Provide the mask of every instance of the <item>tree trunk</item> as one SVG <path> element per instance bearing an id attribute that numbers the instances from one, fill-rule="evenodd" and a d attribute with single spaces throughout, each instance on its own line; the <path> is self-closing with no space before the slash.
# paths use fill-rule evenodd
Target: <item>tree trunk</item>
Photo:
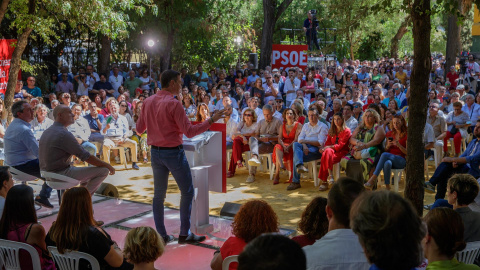
<path id="1" fill-rule="evenodd" d="M 461 41 L 460 37 L 461 29 L 461 25 L 457 24 L 458 19 L 456 15 L 452 14 L 448 16 L 447 44 L 446 42 L 446 55 L 445 70 L 449 70 L 449 66 L 454 66 L 456 62 L 456 58 L 459 54 L 461 49 Z M 461 13 L 462 9 L 462 1 L 458 1 L 458 9 Z"/>
<path id="2" fill-rule="evenodd" d="M 11 0 L 0 0 L 1 1 L 0 4 L 0 23 L 1 23 L 7 11 L 8 5 L 10 1 Z"/>
<path id="3" fill-rule="evenodd" d="M 111 50 L 111 39 L 105 35 L 101 34 L 100 40 L 101 44 L 101 49 L 99 50 L 98 61 L 98 71 L 101 73 L 107 74 L 107 78 L 108 78 L 109 70 L 109 66 Z"/>
<path id="4" fill-rule="evenodd" d="M 276 23 L 282 14 L 292 2 L 294 0 L 285 0 L 277 7 L 277 0 L 263 0 L 264 21 L 263 25 L 262 32 L 261 53 L 259 61 L 259 68 L 263 69 L 271 64 L 271 59 L 273 40 L 273 34 Z"/>
<path id="5" fill-rule="evenodd" d="M 171 29 L 168 34 L 167 43 L 165 47 L 164 48 L 162 56 L 160 60 L 160 72 L 162 72 L 170 68 L 171 64 L 171 58 L 173 46 L 173 44 L 175 36 L 175 29 Z"/>
<path id="6" fill-rule="evenodd" d="M 411 21 L 411 16 L 407 15 L 404 20 L 401 24 L 395 35 L 391 40 L 391 44 L 390 53 L 391 58 L 397 59 L 398 57 L 398 46 L 400 41 L 403 37 L 408 31 L 408 29 L 407 28 Z"/>
<path id="7" fill-rule="evenodd" d="M 423 142 L 423 134 L 426 121 L 427 109 L 425 105 L 427 102 L 428 80 L 431 67 L 430 36 L 431 29 L 430 8 L 430 0 L 414 0 L 411 10 L 411 16 L 413 24 L 414 53 L 413 66 L 410 83 L 410 96 L 408 100 L 409 110 L 409 118 L 407 146 L 407 154 L 405 198 L 411 201 L 420 216 L 423 216 L 423 207 L 424 191 L 423 186 L 424 180 L 424 153 L 418 149 L 424 149 Z"/>
<path id="8" fill-rule="evenodd" d="M 21 67 L 21 58 L 24 51 L 27 45 L 29 37 L 33 29 L 31 28 L 25 28 L 24 31 L 18 38 L 16 46 L 12 55 L 11 63 L 10 67 L 8 80 L 7 87 L 5 94 L 5 107 L 4 111 L 8 112 L 8 114 L 5 114 L 1 117 L 6 117 L 9 124 L 12 120 L 13 116 L 11 112 L 11 107 L 13 104 L 13 102 L 18 75 Z"/>

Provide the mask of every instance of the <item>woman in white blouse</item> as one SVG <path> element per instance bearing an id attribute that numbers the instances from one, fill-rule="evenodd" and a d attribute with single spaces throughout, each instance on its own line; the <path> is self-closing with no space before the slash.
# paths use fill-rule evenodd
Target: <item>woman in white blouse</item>
<path id="1" fill-rule="evenodd" d="M 233 177 L 235 173 L 236 167 L 243 167 L 243 160 L 242 153 L 250 150 L 249 145 L 249 138 L 255 134 L 257 127 L 257 116 L 254 110 L 250 108 L 248 108 L 244 111 L 242 120 L 237 126 L 237 131 L 232 136 L 233 143 L 232 148 L 232 155 L 230 161 L 227 177 Z"/>

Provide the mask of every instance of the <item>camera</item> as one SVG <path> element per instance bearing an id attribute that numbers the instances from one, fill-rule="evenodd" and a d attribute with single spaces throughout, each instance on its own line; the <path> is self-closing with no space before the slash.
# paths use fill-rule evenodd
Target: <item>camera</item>
<path id="1" fill-rule="evenodd" d="M 316 9 L 312 9 L 311 11 L 310 9 L 310 12 L 312 16 L 316 16 L 317 14 L 317 10 Z"/>

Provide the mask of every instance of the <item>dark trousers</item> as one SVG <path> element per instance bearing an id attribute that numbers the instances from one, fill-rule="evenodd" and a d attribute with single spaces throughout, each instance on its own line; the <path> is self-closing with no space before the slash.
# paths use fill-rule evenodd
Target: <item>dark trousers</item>
<path id="1" fill-rule="evenodd" d="M 319 50 L 320 50 L 318 42 L 317 34 L 318 33 L 314 32 L 306 35 L 307 39 L 308 50 L 313 50 L 313 45 L 315 45 L 316 49 Z"/>
<path id="2" fill-rule="evenodd" d="M 39 163 L 39 159 L 35 159 L 23 164 L 15 166 L 13 166 L 14 168 L 27 174 L 35 176 L 41 179 L 43 179 L 43 178 L 40 173 Z M 42 199 L 46 199 L 50 198 L 52 190 L 52 188 L 47 185 L 45 181 L 43 182 L 42 188 L 39 195 Z"/>
<path id="3" fill-rule="evenodd" d="M 459 174 L 468 173 L 469 167 L 465 164 L 458 164 L 458 168 L 453 168 L 452 163 L 443 162 L 439 164 L 439 165 L 435 171 L 434 174 L 429 181 L 432 185 L 437 186 L 437 192 L 435 198 L 436 200 L 440 199 L 444 199 L 446 192 L 448 179 L 455 174 Z"/>

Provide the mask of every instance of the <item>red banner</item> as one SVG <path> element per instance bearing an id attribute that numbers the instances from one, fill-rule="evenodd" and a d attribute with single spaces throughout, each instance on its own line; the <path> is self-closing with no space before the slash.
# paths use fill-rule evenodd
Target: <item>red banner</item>
<path id="1" fill-rule="evenodd" d="M 13 52 L 15 48 L 13 45 L 18 41 L 14 39 L 0 39 L 0 93 L 5 94 L 5 93 L 7 86 L 9 74 L 11 60 Z"/>
<path id="2" fill-rule="evenodd" d="M 307 67 L 307 61 L 308 57 L 307 55 L 308 45 L 281 45 L 275 44 L 272 48 L 272 68 L 277 68 L 284 67 L 282 68 L 293 67 L 299 67 L 303 68 Z"/>

